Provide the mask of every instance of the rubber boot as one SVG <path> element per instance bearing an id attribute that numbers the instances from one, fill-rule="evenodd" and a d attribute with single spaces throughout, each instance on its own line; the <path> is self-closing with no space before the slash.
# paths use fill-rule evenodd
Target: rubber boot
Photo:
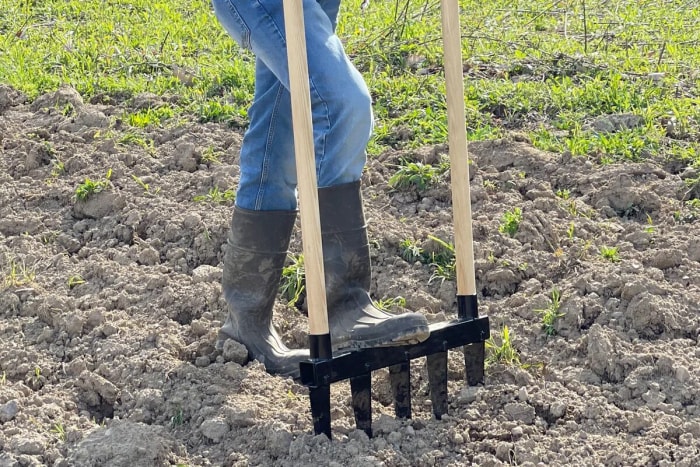
<path id="1" fill-rule="evenodd" d="M 369 246 L 360 190 L 360 181 L 319 189 L 319 202 L 329 325 L 334 350 L 410 344 L 421 342 L 429 336 L 428 322 L 422 314 L 412 312 L 394 316 L 375 307 L 369 295 L 371 276 Z"/>
<path id="2" fill-rule="evenodd" d="M 299 362 L 309 356 L 308 351 L 290 349 L 286 347 L 272 325 L 272 313 L 297 211 L 252 211 L 235 207 L 229 236 L 225 251 L 222 287 L 228 307 L 228 314 L 225 322 L 219 333 L 217 348 L 222 349 L 226 338 L 233 339 L 246 346 L 250 358 L 261 361 L 269 373 L 295 377 L 299 376 Z"/>

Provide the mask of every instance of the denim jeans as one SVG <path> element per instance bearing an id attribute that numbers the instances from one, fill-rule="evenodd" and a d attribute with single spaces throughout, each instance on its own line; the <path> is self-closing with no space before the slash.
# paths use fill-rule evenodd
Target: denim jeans
<path id="1" fill-rule="evenodd" d="M 294 210 L 297 206 L 296 188 L 297 182 L 295 166 L 288 69 L 282 0 L 212 0 L 217 19 L 239 45 L 252 51 L 256 55 L 254 99 L 248 113 L 250 123 L 243 140 L 240 157 L 240 179 L 236 200 L 237 207 L 252 210 Z M 335 31 L 340 0 L 303 0 L 303 5 L 311 96 L 311 105 L 318 186 L 325 187 L 352 182 L 359 180 L 366 161 L 366 146 L 371 135 L 373 122 L 370 94 L 361 75 L 349 60 Z"/>

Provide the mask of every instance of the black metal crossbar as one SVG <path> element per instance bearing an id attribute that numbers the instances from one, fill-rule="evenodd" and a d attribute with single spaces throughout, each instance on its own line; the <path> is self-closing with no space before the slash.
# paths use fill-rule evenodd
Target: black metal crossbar
<path id="1" fill-rule="evenodd" d="M 300 363 L 301 382 L 309 387 L 315 434 L 325 433 L 330 439 L 330 387 L 332 383 L 350 379 L 353 405 L 357 427 L 371 436 L 371 371 L 389 367 L 395 403 L 396 417 L 411 418 L 410 375 L 410 360 L 422 357 L 429 357 L 427 362 L 433 412 L 438 419 L 447 412 L 447 351 L 459 347 L 464 347 L 465 369 L 468 385 L 482 384 L 484 376 L 484 342 L 491 336 L 488 317 L 472 318 L 463 318 L 431 325 L 429 338 L 421 343 L 402 346 L 369 348 L 342 353 L 327 359 L 311 359 Z"/>

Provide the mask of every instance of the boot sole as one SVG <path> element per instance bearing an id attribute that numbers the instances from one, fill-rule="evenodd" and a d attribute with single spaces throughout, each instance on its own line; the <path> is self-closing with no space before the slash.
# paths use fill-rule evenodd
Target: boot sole
<path id="1" fill-rule="evenodd" d="M 333 350 L 348 350 L 369 348 L 378 347 L 394 347 L 406 345 L 412 345 L 420 343 L 424 341 L 429 337 L 430 333 L 428 326 L 424 326 L 394 337 L 388 341 L 384 338 L 364 339 L 350 339 L 346 341 L 333 344 Z"/>

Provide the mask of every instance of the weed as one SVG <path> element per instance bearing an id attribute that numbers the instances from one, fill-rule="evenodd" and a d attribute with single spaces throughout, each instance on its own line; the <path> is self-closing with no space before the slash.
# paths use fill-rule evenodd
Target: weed
<path id="1" fill-rule="evenodd" d="M 518 366 L 521 364 L 519 352 L 513 347 L 513 345 L 510 332 L 508 326 L 504 325 L 499 336 L 498 341 L 492 336 L 485 341 L 485 347 L 487 351 L 486 362 L 488 364 L 495 364 L 514 365 Z"/>
<path id="2" fill-rule="evenodd" d="M 563 200 L 568 200 L 570 196 L 570 190 L 568 189 L 558 189 L 555 195 Z"/>
<path id="3" fill-rule="evenodd" d="M 145 109 L 134 113 L 126 114 L 125 119 L 126 123 L 132 127 L 143 128 L 150 126 L 159 126 L 163 120 L 172 118 L 175 114 L 174 110 L 170 107 L 164 106 L 162 107 Z"/>
<path id="4" fill-rule="evenodd" d="M 419 162 L 413 162 L 403 161 L 396 173 L 389 179 L 389 185 L 395 189 L 402 189 L 415 188 L 421 191 L 432 185 L 434 185 L 449 168 L 449 164 L 445 162 L 436 167 L 430 164 L 426 164 Z"/>
<path id="5" fill-rule="evenodd" d="M 620 261 L 618 247 L 601 246 L 600 250 L 600 254 L 602 258 L 610 262 L 616 263 Z"/>
<path id="6" fill-rule="evenodd" d="M 571 240 L 573 240 L 575 231 L 575 226 L 574 222 L 570 222 L 568 227 L 567 230 L 567 237 Z"/>
<path id="7" fill-rule="evenodd" d="M 424 254 L 423 249 L 419 246 L 417 242 L 410 239 L 403 239 L 399 245 L 400 249 L 400 255 L 403 259 L 409 263 L 413 264 L 417 261 L 422 261 Z"/>
<path id="8" fill-rule="evenodd" d="M 132 179 L 143 189 L 146 194 L 151 194 L 156 195 L 160 192 L 160 188 L 156 188 L 152 193 L 150 190 L 150 185 L 137 176 L 133 174 L 132 175 Z"/>
<path id="9" fill-rule="evenodd" d="M 170 421 L 172 427 L 176 427 L 181 426 L 184 424 L 184 413 L 182 409 L 183 408 L 178 407 L 175 411 L 175 412 L 171 417 Z"/>
<path id="10" fill-rule="evenodd" d="M 103 179 L 96 181 L 94 181 L 86 177 L 84 182 L 78 185 L 75 191 L 75 196 L 78 201 L 85 201 L 92 196 L 106 189 L 110 186 L 110 181 L 112 173 L 112 169 L 109 169 Z"/>
<path id="11" fill-rule="evenodd" d="M 431 282 L 436 279 L 440 279 L 441 281 L 454 279 L 456 272 L 456 261 L 454 245 L 446 242 L 434 236 L 428 236 L 429 239 L 437 243 L 439 248 L 429 254 L 429 264 L 435 269 L 429 280 Z"/>
<path id="12" fill-rule="evenodd" d="M 7 382 L 6 372 L 4 370 L 0 376 L 0 386 L 5 386 Z"/>
<path id="13" fill-rule="evenodd" d="M 60 441 L 65 441 L 66 437 L 66 432 L 64 426 L 60 423 L 56 423 L 50 431 L 51 433 L 56 434 Z"/>
<path id="14" fill-rule="evenodd" d="M 201 160 L 206 163 L 213 164 L 220 164 L 220 160 L 221 154 L 218 150 L 217 152 L 212 145 L 210 145 L 202 151 Z"/>
<path id="15" fill-rule="evenodd" d="M 554 289 L 550 295 L 550 304 L 545 308 L 541 309 L 537 309 L 534 311 L 542 316 L 542 328 L 547 336 L 554 336 L 557 332 L 555 326 L 556 321 L 565 314 L 560 312 L 561 300 L 561 293 L 558 289 Z"/>
<path id="16" fill-rule="evenodd" d="M 522 210 L 518 207 L 516 207 L 511 210 L 507 211 L 503 214 L 499 228 L 499 232 L 504 233 L 510 236 L 514 236 L 517 232 L 522 221 Z"/>
<path id="17" fill-rule="evenodd" d="M 484 180 L 482 183 L 483 187 L 488 191 L 498 191 L 498 186 L 495 181 L 489 180 Z"/>
<path id="18" fill-rule="evenodd" d="M 67 282 L 68 289 L 72 289 L 77 286 L 85 283 L 85 280 L 79 275 L 72 275 L 74 276 L 70 276 Z"/>
<path id="19" fill-rule="evenodd" d="M 647 215 L 647 225 L 644 229 L 646 233 L 652 234 L 654 233 L 656 228 L 654 226 L 652 217 L 648 214 Z"/>
<path id="20" fill-rule="evenodd" d="M 374 302 L 375 306 L 381 310 L 388 311 L 395 307 L 405 308 L 406 304 L 406 299 L 398 295 L 397 297 L 381 299 Z"/>
<path id="21" fill-rule="evenodd" d="M 155 156 L 155 144 L 153 140 L 139 135 L 133 132 L 126 132 L 118 141 L 119 144 L 131 145 L 135 145 L 140 147 L 147 151 L 151 156 Z"/>
<path id="22" fill-rule="evenodd" d="M 4 288 L 19 287 L 25 286 L 31 284 L 35 278 L 35 270 L 27 266 L 23 260 L 21 261 L 15 258 L 11 258 L 8 263 L 7 270 L 4 274 L 3 284 Z"/>
<path id="23" fill-rule="evenodd" d="M 210 189 L 206 195 L 198 195 L 193 198 L 193 201 L 198 202 L 209 202 L 219 204 L 229 204 L 235 202 L 236 194 L 234 190 L 230 189 L 224 190 L 226 191 L 222 191 L 217 187 L 215 187 Z"/>
<path id="24" fill-rule="evenodd" d="M 52 169 L 50 173 L 50 177 L 51 179 L 55 179 L 57 178 L 64 173 L 65 173 L 65 165 L 60 159 L 56 158 L 55 157 L 52 161 Z"/>
<path id="25" fill-rule="evenodd" d="M 300 306 L 305 288 L 305 276 L 304 259 L 303 254 L 295 255 L 289 254 L 288 257 L 291 263 L 284 267 L 282 271 L 282 277 L 280 285 L 280 292 L 283 298 L 287 301 L 289 306 Z"/>

